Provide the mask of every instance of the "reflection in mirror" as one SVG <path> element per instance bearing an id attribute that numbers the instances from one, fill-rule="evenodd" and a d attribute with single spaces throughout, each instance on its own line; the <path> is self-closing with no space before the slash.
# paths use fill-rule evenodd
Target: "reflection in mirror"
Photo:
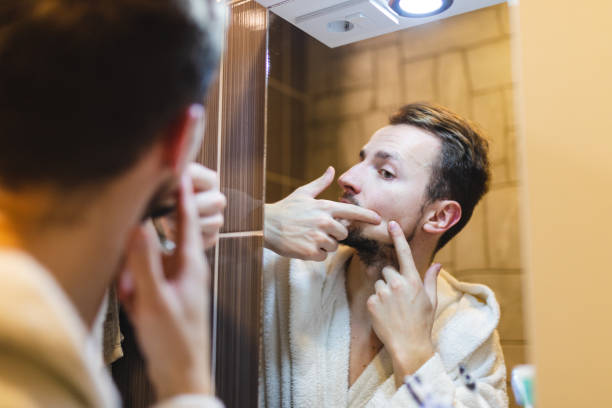
<path id="1" fill-rule="evenodd" d="M 268 94 L 266 202 L 276 203 L 301 186 L 321 176 L 330 164 L 336 168 L 336 178 L 359 162 L 360 151 L 377 130 L 389 124 L 389 118 L 401 105 L 421 101 L 440 104 L 474 123 L 488 139 L 491 178 L 488 192 L 478 204 L 468 225 L 434 257 L 448 274 L 438 279 L 438 312 L 432 338 L 434 347 L 450 347 L 451 351 L 438 350 L 447 376 L 436 377 L 460 387 L 459 363 L 484 369 L 491 377 L 480 378 L 475 387 L 481 390 L 503 390 L 509 375 L 483 363 L 460 360 L 468 355 L 475 359 L 502 355 L 493 351 L 497 335 L 478 334 L 490 319 L 495 320 L 495 304 L 499 304 L 501 315 L 497 328 L 507 371 L 526 361 L 527 342 L 523 329 L 522 293 L 518 230 L 518 180 L 513 103 L 515 85 L 511 73 L 510 48 L 511 33 L 507 4 L 497 5 L 334 49 L 328 48 L 282 19 L 271 15 L 269 30 L 270 72 Z M 325 406 L 356 405 L 397 397 L 393 376 L 385 378 L 398 367 L 391 352 L 379 352 L 382 346 L 380 337 L 362 333 L 378 333 L 364 307 L 354 308 L 355 301 L 365 304 L 370 293 L 351 293 L 348 271 L 346 285 L 322 287 L 323 294 L 307 295 L 309 283 L 295 280 L 299 260 L 280 267 L 267 251 L 264 257 L 264 269 L 276 264 L 275 275 L 264 271 L 264 334 L 263 377 L 264 395 L 259 398 L 267 406 L 323 402 Z M 441 304 L 449 285 L 458 290 L 450 275 L 462 282 L 484 284 L 493 290 L 497 300 L 485 299 L 478 286 L 470 286 L 464 302 L 474 302 L 475 308 L 488 303 L 491 315 L 482 321 L 469 318 L 442 332 L 444 313 L 451 313 L 449 304 Z M 463 353 L 465 336 L 481 337 L 491 349 L 478 354 Z M 343 189 L 335 181 L 317 197 L 335 201 L 342 195 Z M 352 171 L 349 176 L 358 178 L 343 181 L 344 190 L 358 190 L 362 175 Z M 503 397 L 498 394 L 481 406 L 504 406 Z M 342 271 L 352 268 L 351 256 L 336 266 Z M 266 235 L 274 210 L 269 205 L 266 209 Z M 306 267 L 301 272 L 316 280 L 323 278 Z M 274 278 L 277 286 L 273 294 L 266 294 L 267 287 Z M 323 333 L 314 328 L 323 322 L 329 325 Z M 456 392 L 468 399 L 469 386 Z M 382 379 L 372 373 L 390 369 Z M 364 163 L 369 163 L 370 153 L 366 147 Z M 426 372 L 425 366 L 417 364 L 418 373 Z M 364 313 L 362 322 L 357 317 L 358 309 Z M 452 361 L 452 353 L 461 356 L 458 361 Z M 334 261 L 334 254 L 329 254 L 327 263 Z M 338 291 L 335 299 L 326 292 Z M 288 307 L 292 314 L 277 311 Z M 425 359 L 430 370 L 436 365 Z M 269 335 L 274 330 L 279 331 L 276 337 Z M 510 407 L 515 404 L 510 394 Z"/>

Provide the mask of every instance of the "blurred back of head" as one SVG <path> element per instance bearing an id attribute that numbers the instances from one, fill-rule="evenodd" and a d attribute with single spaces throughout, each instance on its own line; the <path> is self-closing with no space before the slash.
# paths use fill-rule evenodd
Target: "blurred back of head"
<path id="1" fill-rule="evenodd" d="M 112 179 L 128 169 L 151 147 L 184 109 L 193 103 L 202 103 L 209 84 L 216 71 L 221 51 L 224 19 L 218 2 L 211 0 L 3 0 L 0 4 L 0 186 L 13 190 L 40 184 L 49 184 L 59 188 L 75 188 Z"/>

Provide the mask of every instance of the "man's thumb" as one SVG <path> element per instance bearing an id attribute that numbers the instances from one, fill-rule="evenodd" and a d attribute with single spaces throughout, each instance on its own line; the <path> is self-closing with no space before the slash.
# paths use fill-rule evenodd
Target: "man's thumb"
<path id="1" fill-rule="evenodd" d="M 437 278 L 441 269 L 441 264 L 437 263 L 433 265 L 426 271 L 423 282 L 425 291 L 434 309 L 437 307 Z"/>
<path id="2" fill-rule="evenodd" d="M 327 169 L 323 175 L 309 183 L 300 187 L 295 191 L 297 191 L 303 194 L 306 194 L 313 198 L 317 196 L 327 188 L 333 181 L 335 172 L 334 168 L 331 166 L 327 168 Z"/>

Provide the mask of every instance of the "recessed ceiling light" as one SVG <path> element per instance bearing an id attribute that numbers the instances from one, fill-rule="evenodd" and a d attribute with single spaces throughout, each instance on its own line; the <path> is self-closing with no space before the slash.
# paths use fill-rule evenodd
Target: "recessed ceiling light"
<path id="1" fill-rule="evenodd" d="M 405 17 L 426 17 L 441 13 L 447 9 L 452 5 L 453 0 L 389 0 L 389 7 L 399 15 Z"/>

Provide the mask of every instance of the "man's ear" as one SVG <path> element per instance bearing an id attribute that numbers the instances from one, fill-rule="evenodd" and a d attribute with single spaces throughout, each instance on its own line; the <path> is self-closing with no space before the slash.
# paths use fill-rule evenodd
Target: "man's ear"
<path id="1" fill-rule="evenodd" d="M 445 232 L 457 223 L 461 218 L 462 212 L 460 204 L 458 202 L 451 200 L 445 200 L 441 201 L 437 201 L 434 205 L 423 227 L 424 231 L 434 234 L 441 234 Z"/>
<path id="2" fill-rule="evenodd" d="M 165 130 L 165 134 L 162 139 L 164 164 L 176 175 L 181 174 L 187 163 L 193 160 L 201 143 L 204 129 L 203 127 L 204 109 L 202 105 L 198 104 L 192 104 L 186 108 L 169 124 Z"/>

